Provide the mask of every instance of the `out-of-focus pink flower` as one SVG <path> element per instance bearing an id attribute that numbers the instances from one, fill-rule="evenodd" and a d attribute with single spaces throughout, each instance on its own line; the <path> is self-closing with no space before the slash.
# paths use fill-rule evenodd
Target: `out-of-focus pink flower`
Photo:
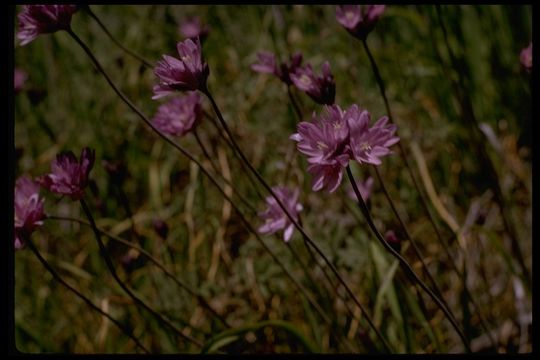
<path id="1" fill-rule="evenodd" d="M 528 72 L 532 71 L 533 62 L 532 57 L 532 42 L 531 42 L 528 47 L 525 48 L 521 51 L 520 56 L 520 61 L 522 65 Z"/>
<path id="2" fill-rule="evenodd" d="M 269 196 L 266 198 L 267 208 L 264 212 L 259 213 L 259 215 L 265 222 L 258 230 L 261 234 L 274 233 L 281 230 L 284 230 L 283 238 L 285 242 L 289 242 L 294 230 L 294 224 L 287 216 L 276 200 L 273 196 Z M 272 190 L 280 200 L 294 220 L 298 222 L 298 213 L 303 209 L 302 205 L 298 202 L 299 194 L 299 189 L 297 188 L 292 189 L 285 187 L 273 187 Z"/>
<path id="3" fill-rule="evenodd" d="M 316 102 L 320 104 L 331 105 L 335 103 L 335 82 L 330 67 L 330 65 L 327 60 L 322 66 L 322 76 L 316 76 L 310 64 L 302 67 L 297 67 L 294 73 L 289 74 L 294 85 L 299 89 L 305 92 Z"/>
<path id="4" fill-rule="evenodd" d="M 39 226 L 43 224 L 42 220 L 45 218 L 43 210 L 43 199 L 39 199 L 39 185 L 28 177 L 24 176 L 17 179 L 15 186 L 14 199 L 14 226 L 15 238 L 14 240 L 15 250 L 19 250 L 25 246 L 24 240 Z"/>
<path id="5" fill-rule="evenodd" d="M 25 45 L 35 39 L 38 35 L 43 34 L 52 33 L 61 30 L 69 30 L 72 16 L 77 10 L 77 5 L 24 5 L 22 12 L 18 14 L 19 26 L 19 30 L 16 37 L 21 41 L 20 45 Z"/>
<path id="6" fill-rule="evenodd" d="M 399 142 L 399 137 L 393 135 L 398 127 L 392 124 L 388 124 L 388 117 L 385 116 L 379 119 L 373 126 L 369 127 L 370 118 L 370 114 L 365 110 L 356 112 L 356 116 L 352 116 L 347 119 L 350 131 L 350 147 L 353 157 L 360 163 L 366 163 L 376 165 L 382 164 L 380 158 L 392 153 L 389 147 Z"/>
<path id="7" fill-rule="evenodd" d="M 195 38 L 199 37 L 201 44 L 206 39 L 209 33 L 209 26 L 203 25 L 199 17 L 193 17 L 187 19 L 179 25 L 179 30 L 184 37 L 194 40 Z"/>
<path id="8" fill-rule="evenodd" d="M 356 180 L 356 184 L 361 195 L 364 201 L 367 202 L 371 194 L 373 188 L 374 182 L 374 180 L 371 176 L 367 178 L 365 182 L 357 181 Z M 352 187 L 352 186 L 347 190 L 347 195 L 352 199 L 356 201 L 357 199 L 356 195 Z"/>
<path id="9" fill-rule="evenodd" d="M 273 74 L 286 84 L 291 86 L 292 82 L 290 76 L 290 74 L 294 73 L 301 64 L 302 60 L 302 53 L 296 53 L 291 56 L 288 63 L 285 62 L 278 64 L 275 56 L 273 53 L 266 51 L 262 51 L 257 54 L 258 58 L 258 62 L 251 65 L 252 70 L 262 73 L 268 73 Z"/>
<path id="10" fill-rule="evenodd" d="M 79 161 L 71 151 L 63 153 L 57 155 L 56 159 L 51 164 L 51 173 L 42 176 L 37 180 L 41 185 L 50 191 L 58 194 L 67 195 L 73 200 L 79 200 L 83 198 L 86 185 L 87 187 L 89 174 L 94 164 L 95 158 L 95 151 L 86 147 L 82 149 Z"/>
<path id="11" fill-rule="evenodd" d="M 197 93 L 193 92 L 185 96 L 172 98 L 169 102 L 164 104 L 159 107 L 157 112 L 153 119 L 153 125 L 163 133 L 174 136 L 183 136 L 197 126 L 201 119 L 203 114 L 200 102 L 200 97 Z"/>
<path id="12" fill-rule="evenodd" d="M 18 68 L 15 68 L 14 73 L 14 91 L 17 93 L 21 91 L 28 77 L 27 73 L 23 70 Z"/>
<path id="13" fill-rule="evenodd" d="M 180 59 L 167 55 L 163 55 L 163 60 L 158 61 L 154 71 L 155 74 L 158 78 L 160 83 L 153 88 L 154 94 L 153 99 L 157 99 L 171 94 L 177 91 L 189 91 L 198 90 L 205 91 L 207 79 L 209 74 L 209 68 L 207 63 L 203 61 L 200 41 L 197 37 L 195 41 L 188 39 L 177 44 L 177 49 Z"/>
<path id="14" fill-rule="evenodd" d="M 397 236 L 393 230 L 388 230 L 385 234 L 385 239 L 388 244 L 396 251 L 399 253 L 401 249 L 401 239 L 397 237 Z"/>
<path id="15" fill-rule="evenodd" d="M 366 38 L 368 34 L 372 31 L 381 15 L 384 13 L 385 5 L 341 5 L 336 8 L 336 17 L 339 23 L 350 33 L 354 36 L 362 40 Z"/>

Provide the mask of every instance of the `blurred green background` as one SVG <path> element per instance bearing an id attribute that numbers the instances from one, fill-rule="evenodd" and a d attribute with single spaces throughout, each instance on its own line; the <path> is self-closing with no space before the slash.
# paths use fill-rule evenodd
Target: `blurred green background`
<path id="1" fill-rule="evenodd" d="M 69 149 L 78 155 L 85 145 L 96 149 L 96 161 L 87 198 L 100 227 L 131 241 L 138 240 L 174 274 L 201 292 L 234 327 L 277 319 L 287 321 L 320 352 L 372 352 L 362 337 L 369 327 L 350 316 L 345 306 L 355 307 L 353 301 L 336 298 L 319 267 L 308 268 L 317 285 L 310 281 L 288 246 L 293 247 L 306 264 L 311 259 L 297 231 L 287 246 L 279 235 L 263 237 L 291 272 L 306 286 L 333 321 L 325 324 L 265 251 L 199 169 L 147 129 L 137 116 L 117 97 L 77 44 L 64 32 L 41 36 L 15 51 L 15 66 L 29 73 L 24 90 L 15 96 L 16 175 L 38 176 L 49 171 L 49 164 L 58 152 Z M 476 119 L 492 128 L 497 145 L 484 144 L 496 168 L 529 268 L 531 261 L 531 76 L 520 67 L 519 53 L 532 39 L 532 10 L 530 6 L 443 6 L 441 12 L 451 49 L 462 66 L 459 73 L 452 67 L 434 6 L 389 6 L 367 41 L 379 66 L 403 145 L 418 142 L 441 202 L 462 227 L 475 203 L 485 220 L 467 225 L 467 251 L 460 250 L 452 231 L 431 207 L 444 239 L 450 239 L 450 250 L 458 265 L 467 260 L 468 287 L 497 337 L 497 352 L 532 351 L 527 316 L 531 310 L 531 293 L 519 296 L 520 279 L 491 189 L 492 184 L 473 149 L 469 130 L 450 82 L 463 76 L 465 93 L 473 105 Z M 210 68 L 209 87 L 242 148 L 270 185 L 300 186 L 303 224 L 367 308 L 395 352 L 462 352 L 460 340 L 440 311 L 428 298 L 419 302 L 416 290 L 372 236 L 351 199 L 346 196 L 346 180 L 335 194 L 313 193 L 305 159 L 294 151 L 291 174 L 284 179 L 285 162 L 298 121 L 288 99 L 285 86 L 272 76 L 256 73 L 249 68 L 261 50 L 273 51 L 283 60 L 298 50 L 319 73 L 322 62 L 329 60 L 336 82 L 336 103 L 345 108 L 355 103 L 371 112 L 374 121 L 386 112 L 365 51 L 335 20 L 335 6 L 276 5 L 272 6 L 161 5 L 145 6 L 98 5 L 91 8 L 123 45 L 154 63 L 164 54 L 175 55 L 176 42 L 183 40 L 177 26 L 190 16 L 197 16 L 211 28 L 202 52 Z M 18 251 L 15 256 L 15 346 L 22 352 L 117 353 L 137 351 L 131 340 L 52 279 L 30 251 Z M 72 222 L 49 220 L 33 236 L 34 242 L 63 277 L 132 330 L 150 350 L 161 353 L 200 351 L 175 337 L 132 303 L 110 276 L 96 246 L 91 229 Z M 478 315 L 472 310 L 459 278 L 452 272 L 399 155 L 386 157 L 379 169 L 386 185 L 445 297 L 479 352 L 488 349 Z M 161 271 L 138 255 L 127 266 L 120 260 L 129 253 L 126 247 L 110 242 L 109 248 L 124 279 L 147 302 L 193 336 L 207 342 L 224 330 L 190 295 L 176 287 Z M 151 101 L 154 72 L 118 48 L 89 16 L 81 12 L 74 14 L 71 28 L 86 42 L 116 84 L 150 118 L 163 101 Z M 241 331 L 215 347 L 227 352 L 307 352 L 298 337 L 278 326 L 263 326 L 257 330 Z M 234 186 L 261 212 L 265 204 L 207 118 L 198 131 L 220 168 L 231 174 Z M 376 180 L 370 207 L 381 232 L 399 227 Z M 79 204 L 44 192 L 46 214 L 83 218 Z M 104 160 L 125 163 L 128 175 L 119 192 L 102 164 Z M 306 118 L 323 110 L 304 94 L 293 89 Z M 189 135 L 177 141 L 195 155 L 203 157 L 195 139 Z M 152 228 L 154 218 L 165 220 L 170 230 L 165 241 Z M 422 271 L 406 243 L 402 252 L 418 274 Z M 370 167 L 352 166 L 359 180 L 374 175 Z M 261 223 L 255 214 L 245 213 L 255 227 Z M 139 237 L 132 232 L 130 211 Z M 203 108 L 213 113 L 206 99 Z M 409 159 L 417 175 L 416 161 Z"/>

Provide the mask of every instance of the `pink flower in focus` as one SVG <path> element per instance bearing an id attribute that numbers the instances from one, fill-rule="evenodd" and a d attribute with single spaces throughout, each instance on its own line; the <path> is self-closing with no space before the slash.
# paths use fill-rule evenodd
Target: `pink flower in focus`
<path id="1" fill-rule="evenodd" d="M 24 84 L 26 81 L 28 77 L 27 73 L 25 71 L 18 68 L 15 68 L 14 73 L 14 90 L 16 93 L 20 92 L 23 88 Z"/>
<path id="2" fill-rule="evenodd" d="M 200 40 L 197 38 L 195 41 L 188 39 L 177 44 L 177 49 L 180 59 L 171 56 L 163 55 L 163 60 L 158 61 L 154 71 L 160 82 L 160 83 L 153 88 L 154 94 L 153 99 L 157 99 L 171 94 L 177 91 L 199 90 L 206 91 L 206 83 L 209 73 L 208 63 L 203 62 Z"/>
<path id="3" fill-rule="evenodd" d="M 69 30 L 72 16 L 77 10 L 77 5 L 24 5 L 22 12 L 18 14 L 19 26 L 19 30 L 16 37 L 21 41 L 20 45 L 25 45 L 35 39 L 38 35 L 42 34 L 53 33 L 60 30 Z"/>
<path id="4" fill-rule="evenodd" d="M 363 41 L 374 28 L 378 20 L 384 12 L 385 8 L 385 5 L 341 5 L 336 8 L 336 18 L 341 25 L 351 34 Z"/>
<path id="5" fill-rule="evenodd" d="M 528 72 L 532 71 L 533 62 L 532 57 L 532 42 L 531 42 L 528 47 L 525 48 L 521 51 L 520 56 L 520 61 L 522 65 Z"/>
<path id="6" fill-rule="evenodd" d="M 385 116 L 379 119 L 373 126 L 369 127 L 370 115 L 365 109 L 363 112 L 358 111 L 352 116 L 347 119 L 350 131 L 350 147 L 353 157 L 360 163 L 366 163 L 376 165 L 382 164 L 380 158 L 392 153 L 389 147 L 399 142 L 399 137 L 393 136 L 398 126 L 391 124 L 387 124 L 389 118 Z"/>
<path id="7" fill-rule="evenodd" d="M 345 114 L 338 105 L 325 106 L 326 113 L 321 116 L 317 119 L 314 113 L 312 122 L 302 122 L 297 125 L 297 133 L 291 135 L 290 139 L 298 142 L 297 147 L 300 152 L 308 156 L 308 163 L 311 163 L 307 170 L 314 175 L 312 188 L 315 192 L 325 188 L 331 193 L 334 192 L 342 181 L 342 169 L 347 166 L 350 157 L 350 153 L 348 148 L 349 130 Z"/>
<path id="8" fill-rule="evenodd" d="M 284 233 L 283 238 L 285 242 L 289 242 L 294 230 L 294 225 L 273 196 L 269 196 L 265 199 L 268 206 L 264 212 L 259 213 L 259 216 L 266 222 L 257 229 L 261 234 L 273 233 L 284 229 Z M 299 194 L 299 189 L 295 188 L 292 190 L 286 187 L 273 187 L 272 190 L 280 200 L 294 220 L 298 222 L 298 214 L 304 207 L 298 202 Z"/>
<path id="9" fill-rule="evenodd" d="M 163 133 L 174 136 L 183 136 L 198 125 L 202 117 L 202 107 L 200 103 L 200 97 L 197 93 L 193 92 L 185 96 L 178 98 L 174 98 L 159 107 L 157 112 L 152 121 L 153 125 Z"/>
<path id="10" fill-rule="evenodd" d="M 87 187 L 89 174 L 94 164 L 95 158 L 95 151 L 85 147 L 81 152 L 79 161 L 72 152 L 60 153 L 51 164 L 51 173 L 38 178 L 38 183 L 50 191 L 56 193 L 70 196 L 72 200 L 79 200 L 83 198 L 86 185 Z"/>
<path id="11" fill-rule="evenodd" d="M 278 64 L 275 56 L 272 52 L 262 51 L 257 54 L 259 62 L 251 65 L 252 70 L 262 73 L 268 73 L 273 74 L 286 84 L 291 86 L 292 82 L 290 76 L 290 74 L 294 73 L 301 64 L 302 60 L 302 53 L 296 53 L 291 56 L 288 63 L 285 62 Z"/>
<path id="12" fill-rule="evenodd" d="M 195 38 L 199 37 L 201 43 L 206 39 L 209 33 L 209 27 L 205 25 L 203 26 L 201 21 L 199 17 L 192 17 L 194 18 L 189 18 L 184 21 L 179 27 L 179 31 L 181 32 L 184 37 L 194 40 Z"/>
<path id="13" fill-rule="evenodd" d="M 322 76 L 316 76 L 313 71 L 312 67 L 308 64 L 305 66 L 296 68 L 295 72 L 291 73 L 290 77 L 294 85 L 299 89 L 305 92 L 316 102 L 320 104 L 332 105 L 335 101 L 335 82 L 328 61 L 325 61 L 322 66 Z"/>
<path id="14" fill-rule="evenodd" d="M 18 250 L 24 247 L 24 239 L 29 236 L 37 227 L 43 224 L 42 220 L 45 218 L 43 210 L 43 199 L 39 199 L 39 185 L 28 177 L 24 176 L 17 179 L 15 186 L 14 199 L 14 220 L 15 238 L 14 240 L 15 250 Z"/>
<path id="15" fill-rule="evenodd" d="M 357 181 L 356 180 L 356 184 L 360 193 L 360 194 L 365 202 L 368 200 L 371 194 L 373 188 L 374 182 L 374 180 L 371 176 L 367 178 L 365 182 Z M 347 195 L 352 199 L 356 201 L 357 199 L 356 195 L 352 186 L 347 190 Z"/>

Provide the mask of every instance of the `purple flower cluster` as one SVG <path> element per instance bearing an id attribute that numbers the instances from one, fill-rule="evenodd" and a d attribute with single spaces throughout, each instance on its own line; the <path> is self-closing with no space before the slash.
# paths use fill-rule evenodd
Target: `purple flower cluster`
<path id="1" fill-rule="evenodd" d="M 283 238 L 285 242 L 289 242 L 294 230 L 294 224 L 287 216 L 276 200 L 273 196 L 266 197 L 267 209 L 258 215 L 266 222 L 257 229 L 261 234 L 274 233 L 280 230 L 284 230 Z M 273 187 L 272 190 L 276 195 L 296 222 L 297 221 L 299 212 L 303 210 L 303 206 L 298 202 L 299 194 L 299 189 L 297 188 L 292 189 L 285 187 Z"/>
<path id="2" fill-rule="evenodd" d="M 22 12 L 18 14 L 19 26 L 19 30 L 16 37 L 21 41 L 20 45 L 25 45 L 34 40 L 38 35 L 43 34 L 52 33 L 61 30 L 69 30 L 72 16 L 78 9 L 76 5 L 25 5 Z"/>
<path id="3" fill-rule="evenodd" d="M 338 22 L 351 34 L 361 40 L 364 40 L 371 31 L 372 31 L 385 9 L 385 5 L 339 5 L 336 10 L 336 17 Z"/>
<path id="4" fill-rule="evenodd" d="M 189 94 L 179 98 L 174 98 L 159 107 L 157 112 L 152 121 L 154 126 L 163 133 L 174 136 L 182 136 L 184 135 L 196 127 L 201 120 L 203 113 L 199 94 L 192 92 Z"/>
<path id="5" fill-rule="evenodd" d="M 28 237 L 38 226 L 42 225 L 42 221 L 45 217 L 43 209 L 43 199 L 39 199 L 39 185 L 28 177 L 24 176 L 16 180 L 14 196 L 14 229 L 15 234 L 14 245 L 17 251 L 25 246 L 24 239 Z"/>
<path id="6" fill-rule="evenodd" d="M 207 63 L 203 61 L 201 45 L 199 38 L 194 40 L 188 39 L 177 44 L 177 51 L 180 57 L 179 59 L 168 55 L 163 55 L 163 60 L 158 61 L 154 71 L 160 82 L 160 83 L 153 88 L 154 94 L 153 99 L 156 99 L 167 96 L 176 91 L 192 91 L 197 90 L 206 91 L 206 83 L 209 73 L 209 68 Z"/>
<path id="7" fill-rule="evenodd" d="M 524 69 L 525 69 L 529 72 L 533 71 L 532 70 L 533 63 L 532 56 L 532 42 L 531 42 L 528 47 L 525 48 L 521 51 L 520 56 L 520 61 Z"/>
<path id="8" fill-rule="evenodd" d="M 42 176 L 38 178 L 38 182 L 44 187 L 50 191 L 58 194 L 67 195 L 74 200 L 80 200 L 84 195 L 84 190 L 88 183 L 88 179 L 89 173 L 94 164 L 95 158 L 95 151 L 85 147 L 81 152 L 79 161 L 71 151 L 59 154 L 51 164 L 51 173 Z"/>
<path id="9" fill-rule="evenodd" d="M 289 63 L 284 63 L 278 64 L 275 55 L 270 52 L 264 51 L 258 53 L 258 62 L 251 65 L 252 70 L 262 73 L 268 73 L 273 74 L 286 84 L 295 86 L 300 90 L 305 92 L 315 101 L 320 104 L 332 105 L 335 100 L 335 83 L 328 61 L 322 65 L 322 76 L 316 76 L 310 64 L 301 67 L 302 59 L 302 53 L 297 53 L 291 57 Z"/>
<path id="10" fill-rule="evenodd" d="M 388 124 L 387 116 L 380 118 L 373 126 L 369 125 L 371 118 L 368 110 L 362 110 L 356 105 L 352 105 L 347 111 L 343 111 L 338 105 L 325 106 L 326 113 L 317 118 L 315 113 L 311 122 L 302 122 L 297 125 L 297 132 L 289 138 L 298 142 L 297 147 L 300 152 L 308 156 L 308 171 L 314 175 L 312 188 L 315 192 L 325 188 L 331 193 L 335 191 L 342 181 L 343 170 L 348 164 L 349 160 L 353 159 L 360 163 L 381 165 L 381 157 L 391 154 L 389 147 L 397 143 L 400 139 L 394 135 L 397 128 L 394 124 Z"/>

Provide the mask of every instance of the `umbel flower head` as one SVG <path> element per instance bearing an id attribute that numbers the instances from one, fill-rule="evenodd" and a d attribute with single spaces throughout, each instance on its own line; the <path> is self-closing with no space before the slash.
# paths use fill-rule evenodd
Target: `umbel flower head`
<path id="1" fill-rule="evenodd" d="M 532 71 L 533 62 L 532 57 L 532 42 L 531 42 L 528 47 L 525 48 L 521 51 L 520 56 L 520 61 L 522 65 L 528 72 Z"/>
<path id="2" fill-rule="evenodd" d="M 154 71 L 155 74 L 158 78 L 160 83 L 153 88 L 154 94 L 153 99 L 157 99 L 171 94 L 176 91 L 191 91 L 196 90 L 205 91 L 207 79 L 209 74 L 209 68 L 207 63 L 203 61 L 200 41 L 197 37 L 195 41 L 188 39 L 177 44 L 177 50 L 179 55 L 179 59 L 168 55 L 163 55 L 163 60 L 158 61 Z"/>
<path id="3" fill-rule="evenodd" d="M 273 196 L 268 196 L 266 199 L 267 207 L 265 211 L 259 213 L 259 215 L 265 223 L 257 229 L 261 234 L 273 233 L 282 230 L 284 230 L 283 238 L 285 242 L 289 242 L 294 230 L 294 225 Z M 276 187 L 271 188 L 276 195 L 295 221 L 298 221 L 298 213 L 303 210 L 303 206 L 298 202 L 299 194 L 299 189 L 297 188 L 291 189 L 287 187 Z"/>
<path id="4" fill-rule="evenodd" d="M 183 136 L 197 126 L 202 117 L 202 107 L 200 103 L 200 97 L 196 92 L 192 92 L 184 97 L 176 97 L 159 107 L 157 112 L 153 119 L 153 125 L 163 133 L 174 136 Z"/>
<path id="5" fill-rule="evenodd" d="M 336 10 L 336 17 L 339 23 L 351 34 L 361 40 L 364 40 L 367 36 L 374 28 L 378 20 L 385 10 L 385 5 L 339 5 Z"/>
<path id="6" fill-rule="evenodd" d="M 180 33 L 186 38 L 194 40 L 198 37 L 202 43 L 207 37 L 209 33 L 209 26 L 203 25 L 199 17 L 193 17 L 187 19 L 179 25 L 179 29 Z"/>
<path id="7" fill-rule="evenodd" d="M 335 82 L 331 70 L 330 65 L 327 60 L 322 66 L 322 76 L 316 76 L 310 64 L 303 67 L 297 67 L 295 71 L 290 76 L 292 81 L 297 88 L 305 92 L 316 102 L 320 104 L 332 105 L 335 101 Z"/>
<path id="8" fill-rule="evenodd" d="M 69 30 L 72 16 L 77 10 L 77 5 L 24 5 L 22 12 L 18 14 L 19 26 L 19 30 L 16 37 L 21 40 L 20 44 L 25 45 L 35 39 L 38 35 L 42 34 L 53 33 L 60 30 Z"/>
<path id="9" fill-rule="evenodd" d="M 79 200 L 83 198 L 86 185 L 87 187 L 89 174 L 94 164 L 95 158 L 95 150 L 84 147 L 81 152 L 79 161 L 71 151 L 58 154 L 56 158 L 51 164 L 51 173 L 41 176 L 37 181 L 48 190 L 58 194 L 67 195 L 73 200 Z"/>
<path id="10" fill-rule="evenodd" d="M 308 156 L 308 172 L 313 174 L 312 190 L 317 191 L 325 189 L 331 193 L 335 191 L 342 181 L 343 170 L 348 164 L 349 160 L 353 158 L 360 163 L 367 163 L 377 165 L 381 164 L 381 157 L 391 154 L 389 147 L 398 142 L 399 138 L 393 135 L 398 127 L 388 124 L 388 117 L 380 118 L 373 126 L 369 126 L 370 116 L 366 109 L 362 111 L 355 103 L 347 111 L 343 111 L 338 105 L 325 106 L 326 113 L 318 117 L 314 114 L 311 122 L 302 122 L 297 125 L 297 132 L 289 138 L 298 142 L 297 147 L 300 152 Z"/>
<path id="11" fill-rule="evenodd" d="M 259 62 L 251 65 L 252 70 L 262 73 L 268 73 L 273 74 L 279 78 L 283 82 L 287 85 L 292 85 L 292 81 L 290 77 L 290 74 L 294 73 L 299 66 L 301 65 L 302 61 L 302 54 L 298 52 L 291 56 L 288 63 L 284 62 L 278 64 L 275 56 L 272 52 L 262 51 L 257 54 Z"/>
<path id="12" fill-rule="evenodd" d="M 43 210 L 43 199 L 39 199 L 39 185 L 28 177 L 24 176 L 17 179 L 15 186 L 14 199 L 14 229 L 15 237 L 14 241 L 15 251 L 23 248 L 25 244 L 24 241 L 38 226 L 42 225 L 42 221 L 45 217 Z"/>

